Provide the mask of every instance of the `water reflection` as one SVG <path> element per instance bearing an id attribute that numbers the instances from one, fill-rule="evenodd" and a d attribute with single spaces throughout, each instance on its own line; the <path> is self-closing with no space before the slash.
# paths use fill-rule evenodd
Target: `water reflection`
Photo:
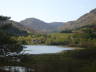
<path id="1" fill-rule="evenodd" d="M 35 70 L 27 67 L 23 67 L 15 66 L 2 66 L 4 67 L 0 67 L 0 69 L 7 71 L 14 72 L 34 72 Z"/>

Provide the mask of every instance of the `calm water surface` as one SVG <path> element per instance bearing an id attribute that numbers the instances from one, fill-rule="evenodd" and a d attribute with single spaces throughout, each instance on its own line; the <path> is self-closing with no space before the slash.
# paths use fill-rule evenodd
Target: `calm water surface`
<path id="1" fill-rule="evenodd" d="M 5 67 L 0 67 L 0 69 L 7 71 L 14 72 L 34 72 L 34 69 L 24 67 L 16 66 L 3 66 Z"/>
<path id="2" fill-rule="evenodd" d="M 58 46 L 54 46 L 40 45 L 24 45 L 26 48 L 25 47 L 23 51 L 26 51 L 23 53 L 34 54 L 42 54 L 55 53 L 59 53 L 63 51 L 76 49 L 74 48 L 68 47 Z"/>

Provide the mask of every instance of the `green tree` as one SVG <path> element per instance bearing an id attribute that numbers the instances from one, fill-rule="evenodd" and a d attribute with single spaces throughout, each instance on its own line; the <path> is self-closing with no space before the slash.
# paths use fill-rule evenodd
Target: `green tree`
<path id="1" fill-rule="evenodd" d="M 0 20 L 3 20 L 1 21 L 5 20 L 9 20 L 11 17 L 4 16 L 0 16 Z"/>
<path id="2" fill-rule="evenodd" d="M 1 31 L 0 32 L 0 49 L 4 49 L 5 53 L 6 51 L 6 56 L 8 52 L 12 52 L 10 53 L 14 52 L 19 53 L 23 48 L 20 43 L 15 40 L 11 38 L 11 36 Z"/>

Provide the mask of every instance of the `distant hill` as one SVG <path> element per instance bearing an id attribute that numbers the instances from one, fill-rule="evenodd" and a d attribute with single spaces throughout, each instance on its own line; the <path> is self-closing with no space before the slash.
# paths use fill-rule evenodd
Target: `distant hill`
<path id="1" fill-rule="evenodd" d="M 38 19 L 34 18 L 28 18 L 24 20 L 21 21 L 20 24 L 28 28 L 28 29 L 32 29 L 40 33 L 46 33 L 57 32 L 65 30 L 75 30 L 81 27 L 85 26 L 92 25 L 96 24 L 96 9 L 94 9 L 88 13 L 85 14 L 76 20 L 67 22 L 57 22 L 47 23 Z"/>
<path id="2" fill-rule="evenodd" d="M 74 30 L 84 26 L 92 25 L 96 25 L 96 8 L 94 9 L 88 13 L 86 13 L 86 14 L 82 16 L 78 19 L 74 21 L 70 21 L 63 24 L 65 25 L 63 26 L 58 29 L 65 30 Z"/>
<path id="3" fill-rule="evenodd" d="M 21 24 L 29 28 L 30 30 L 31 28 L 38 32 L 47 33 L 53 32 L 57 30 L 58 28 L 59 27 L 64 25 L 64 23 L 63 22 L 59 22 L 47 23 L 38 19 L 34 18 L 28 18 L 26 19 L 21 21 L 20 24 Z"/>
<path id="4" fill-rule="evenodd" d="M 68 31 L 66 32 L 70 32 L 72 29 L 73 31 L 80 28 L 88 26 L 87 27 L 89 26 L 89 28 L 92 24 L 92 26 L 95 25 L 96 27 L 96 9 L 93 9 L 93 10 L 88 13 L 87 13 L 76 20 L 67 22 L 56 22 L 48 23 L 38 19 L 34 18 L 26 18 L 26 19 L 19 22 L 14 21 L 10 20 L 10 17 L 8 17 L 0 16 L 0 31 L 2 29 L 4 31 L 10 33 L 14 35 L 25 35 L 28 33 L 26 32 L 37 33 L 47 33 L 58 32 L 63 31 L 64 33 L 67 29 Z"/>

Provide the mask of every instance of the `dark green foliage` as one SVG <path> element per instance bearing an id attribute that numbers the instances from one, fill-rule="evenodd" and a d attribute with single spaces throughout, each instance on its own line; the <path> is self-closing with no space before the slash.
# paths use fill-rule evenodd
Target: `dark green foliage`
<path id="1" fill-rule="evenodd" d="M 10 18 L 11 17 L 4 16 L 0 16 L 0 20 L 3 20 L 1 21 L 5 20 L 9 20 Z"/>
<path id="2" fill-rule="evenodd" d="M 65 31 L 61 31 L 61 33 L 72 33 L 72 30 L 63 30 Z"/>
<path id="3" fill-rule="evenodd" d="M 17 53 L 21 51 L 22 50 L 22 46 L 15 40 L 10 37 L 11 36 L 1 31 L 0 32 L 0 47 L 4 48 L 6 52 L 17 52 Z"/>
<path id="4" fill-rule="evenodd" d="M 14 36 L 25 36 L 29 34 L 26 32 L 27 31 L 21 30 L 15 27 L 11 24 L 5 24 L 7 25 L 2 25 L 4 26 L 0 27 L 0 30 Z"/>

